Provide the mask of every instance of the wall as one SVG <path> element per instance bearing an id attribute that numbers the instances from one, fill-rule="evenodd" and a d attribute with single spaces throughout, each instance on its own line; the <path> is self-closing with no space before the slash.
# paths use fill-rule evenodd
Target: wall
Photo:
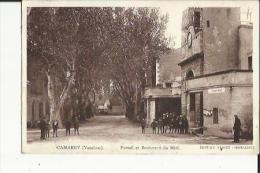
<path id="1" fill-rule="evenodd" d="M 242 135 L 247 138 L 251 136 L 253 132 L 253 104 L 252 87 L 235 87 L 232 89 L 232 93 L 231 97 L 232 101 L 231 106 L 231 110 L 232 120 L 234 120 L 233 117 L 234 119 L 233 115 L 237 114 L 241 121 L 242 125 Z"/>
<path id="2" fill-rule="evenodd" d="M 155 99 L 147 99 L 147 106 L 148 104 L 147 109 L 147 121 L 146 119 L 147 123 L 147 126 L 149 126 L 153 120 L 154 118 L 155 120 L 156 106 Z"/>
<path id="3" fill-rule="evenodd" d="M 253 82 L 253 76 L 252 72 L 248 71 L 230 71 L 225 73 L 207 76 L 202 77 L 189 80 L 186 81 L 186 90 L 202 89 L 205 88 L 223 86 L 252 86 Z"/>
<path id="4" fill-rule="evenodd" d="M 248 57 L 251 56 L 252 56 L 252 49 L 253 37 L 252 39 L 253 33 L 252 35 L 253 26 L 251 25 L 243 25 L 239 26 L 239 58 L 239 67 L 242 69 L 248 69 Z"/>
<path id="5" fill-rule="evenodd" d="M 204 74 L 206 74 L 224 70 L 238 68 L 238 27 L 240 24 L 240 8 L 203 8 L 203 32 L 204 66 Z M 207 27 L 207 21 L 211 22 L 210 23 L 210 27 Z"/>
<path id="6" fill-rule="evenodd" d="M 232 72 L 214 75 L 188 80 L 184 83 L 186 83 L 183 88 L 182 101 L 182 110 L 184 113 L 187 109 L 186 115 L 190 116 L 189 115 L 189 93 L 192 92 L 203 91 L 203 108 L 206 113 L 211 112 L 214 108 L 218 108 L 218 123 L 213 125 L 213 115 L 204 115 L 204 126 L 208 129 L 204 131 L 204 134 L 209 135 L 218 136 L 228 138 L 232 138 L 232 129 L 234 121 L 234 115 L 238 114 L 242 122 L 243 136 L 247 138 L 252 135 L 252 117 L 253 119 L 252 111 L 253 107 L 252 88 L 252 72 L 244 72 L 232 71 Z M 217 92 L 209 92 L 209 90 L 215 89 L 218 88 L 223 89 Z M 184 92 L 187 91 L 187 93 Z"/>
<path id="7" fill-rule="evenodd" d="M 207 89 L 203 91 L 203 110 L 208 112 L 213 110 L 213 108 L 217 108 L 218 110 L 218 123 L 214 124 L 213 123 L 213 115 L 211 111 L 211 115 L 204 115 L 204 126 L 208 129 L 204 131 L 204 132 L 211 135 L 225 137 L 232 137 L 232 130 L 233 124 L 231 112 L 231 92 L 229 87 L 221 87 L 224 88 L 224 92 L 220 93 L 209 93 Z"/>
<path id="8" fill-rule="evenodd" d="M 189 70 L 192 70 L 194 74 L 195 78 L 197 76 L 199 76 L 203 74 L 203 57 L 199 57 L 201 58 L 198 58 L 186 64 L 182 65 L 181 72 L 182 79 L 185 79 L 186 75 Z"/>
<path id="9" fill-rule="evenodd" d="M 181 49 L 174 49 L 167 52 L 163 55 L 160 58 L 158 62 L 157 67 L 158 68 L 156 76 L 158 76 L 159 79 L 158 80 L 159 83 L 172 82 L 176 80 L 176 78 L 180 77 L 181 75 L 181 67 L 177 65 L 180 62 L 181 58 Z"/>
<path id="10" fill-rule="evenodd" d="M 193 15 L 195 11 L 198 12 L 202 13 L 202 8 L 188 8 L 183 12 L 182 21 L 182 31 L 181 40 L 182 58 L 183 60 L 188 58 L 197 53 L 199 53 L 203 51 L 203 46 L 202 42 L 203 36 L 201 31 L 196 28 L 196 29 L 194 28 Z M 188 46 L 187 38 L 189 31 L 192 35 L 192 46 L 190 49 Z M 202 21 L 200 21 L 200 26 L 202 26 Z"/>
<path id="11" fill-rule="evenodd" d="M 27 121 L 32 121 L 33 119 L 32 111 L 33 101 L 34 103 L 34 121 L 36 121 L 40 120 L 40 116 L 39 113 L 40 115 L 39 104 L 42 103 L 43 105 L 43 116 L 46 116 L 47 112 L 46 113 L 47 99 L 45 97 L 38 95 L 28 95 L 27 98 Z"/>

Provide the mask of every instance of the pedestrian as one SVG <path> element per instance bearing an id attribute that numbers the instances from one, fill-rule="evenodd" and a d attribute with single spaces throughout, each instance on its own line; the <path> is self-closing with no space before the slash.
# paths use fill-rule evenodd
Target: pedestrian
<path id="1" fill-rule="evenodd" d="M 162 129 L 163 125 L 162 118 L 160 117 L 158 121 L 158 128 L 157 126 L 158 130 L 158 134 L 161 133 L 162 133 L 163 127 Z"/>
<path id="2" fill-rule="evenodd" d="M 146 122 L 144 118 L 142 118 L 141 122 L 142 134 L 146 133 L 145 132 L 145 130 Z"/>
<path id="3" fill-rule="evenodd" d="M 178 115 L 175 115 L 174 118 L 174 133 L 178 133 L 178 125 L 179 127 L 178 122 Z"/>
<path id="4" fill-rule="evenodd" d="M 45 137 L 48 138 L 49 138 L 49 133 L 51 124 L 50 121 L 47 121 L 45 131 Z"/>
<path id="5" fill-rule="evenodd" d="M 166 132 L 165 131 L 165 114 L 163 114 L 162 117 L 162 133 Z"/>
<path id="6" fill-rule="evenodd" d="M 56 120 L 54 120 L 52 124 L 53 132 L 53 138 L 54 136 L 58 137 L 57 133 L 58 127 L 58 121 Z"/>
<path id="7" fill-rule="evenodd" d="M 44 140 L 45 138 L 45 133 L 46 125 L 45 118 L 41 118 L 39 125 L 41 132 L 41 138 L 39 139 Z"/>
<path id="8" fill-rule="evenodd" d="M 153 134 L 156 134 L 157 120 L 156 122 L 155 118 L 151 124 L 151 126 L 153 130 Z"/>
<path id="9" fill-rule="evenodd" d="M 74 133 L 76 136 L 76 132 L 79 137 L 79 120 L 78 116 L 75 116 L 74 119 Z"/>
<path id="10" fill-rule="evenodd" d="M 71 122 L 68 118 L 65 123 L 66 135 L 66 136 L 69 135 L 70 137 L 70 134 Z"/>
<path id="11" fill-rule="evenodd" d="M 234 135 L 234 141 L 235 143 L 239 143 L 239 141 L 241 130 L 241 122 L 237 115 L 234 115 L 235 119 L 234 126 L 233 125 Z"/>
<path id="12" fill-rule="evenodd" d="M 184 116 L 183 119 L 184 133 L 187 134 L 188 133 L 189 125 L 188 120 L 186 116 Z"/>
<path id="13" fill-rule="evenodd" d="M 169 126 L 170 128 L 169 133 L 173 133 L 174 129 L 175 121 L 173 116 L 170 121 L 170 125 Z"/>
<path id="14" fill-rule="evenodd" d="M 182 134 L 183 132 L 183 119 L 182 115 L 179 115 L 178 119 L 177 120 L 178 124 L 178 128 L 177 133 Z"/>

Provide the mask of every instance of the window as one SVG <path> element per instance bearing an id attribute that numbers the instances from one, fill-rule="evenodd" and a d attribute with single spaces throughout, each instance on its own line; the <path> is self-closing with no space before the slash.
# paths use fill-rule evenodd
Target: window
<path id="1" fill-rule="evenodd" d="M 210 26 L 210 22 L 211 21 L 207 20 L 207 25 L 208 29 Z"/>
<path id="2" fill-rule="evenodd" d="M 200 27 L 200 12 L 195 12 L 194 15 L 194 27 Z"/>
<path id="3" fill-rule="evenodd" d="M 194 78 L 194 74 L 192 70 L 188 71 L 186 75 L 186 79 L 189 79 Z"/>
<path id="4" fill-rule="evenodd" d="M 252 70 L 252 56 L 251 56 L 249 57 L 248 58 L 248 69 Z"/>
<path id="5" fill-rule="evenodd" d="M 218 124 L 218 108 L 213 108 L 213 124 Z"/>

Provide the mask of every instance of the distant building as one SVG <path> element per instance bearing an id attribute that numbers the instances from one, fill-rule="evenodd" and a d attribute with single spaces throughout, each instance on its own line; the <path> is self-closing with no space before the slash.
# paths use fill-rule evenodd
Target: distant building
<path id="1" fill-rule="evenodd" d="M 182 113 L 188 117 L 191 128 L 198 128 L 200 133 L 206 133 L 217 136 L 229 137 L 232 136 L 232 128 L 234 120 L 234 115 L 238 114 L 242 122 L 243 131 L 252 135 L 252 115 L 253 111 L 252 94 L 253 81 L 252 56 L 252 24 L 241 24 L 240 17 L 240 8 L 189 8 L 183 12 L 182 25 L 182 59 L 180 63 L 182 80 Z M 204 130 L 199 127 L 204 127 Z"/>
<path id="2" fill-rule="evenodd" d="M 97 105 L 97 111 L 96 113 L 104 114 L 115 115 L 124 115 L 125 113 L 125 109 L 124 105 L 123 105 L 121 100 L 120 100 L 114 96 L 107 96 L 103 95 L 103 96 L 97 99 L 95 104 Z"/>
<path id="3" fill-rule="evenodd" d="M 27 121 L 30 125 L 28 126 L 36 125 L 36 122 L 40 120 L 43 116 L 44 117 L 48 119 L 51 117 L 49 117 L 50 113 L 48 112 L 50 111 L 48 102 L 47 93 L 47 83 L 43 75 L 33 75 L 29 72 L 28 71 L 27 91 Z M 30 70 L 30 68 L 27 69 Z M 47 115 L 48 115 L 48 117 L 46 117 Z"/>
<path id="4" fill-rule="evenodd" d="M 181 49 L 175 49 L 171 50 L 160 57 L 159 58 L 156 63 L 156 86 L 150 87 L 145 88 L 145 91 L 143 97 L 145 100 L 145 109 L 148 125 L 154 120 L 152 119 L 157 119 L 164 113 L 172 112 L 178 115 L 181 113 L 181 70 L 177 63 L 180 61 L 181 55 Z"/>

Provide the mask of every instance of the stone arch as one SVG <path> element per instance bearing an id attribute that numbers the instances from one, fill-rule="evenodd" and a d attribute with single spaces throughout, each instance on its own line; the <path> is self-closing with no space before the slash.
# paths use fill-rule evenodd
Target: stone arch
<path id="1" fill-rule="evenodd" d="M 192 70 L 188 70 L 186 74 L 186 79 L 191 79 L 195 77 L 195 75 L 193 71 Z"/>

